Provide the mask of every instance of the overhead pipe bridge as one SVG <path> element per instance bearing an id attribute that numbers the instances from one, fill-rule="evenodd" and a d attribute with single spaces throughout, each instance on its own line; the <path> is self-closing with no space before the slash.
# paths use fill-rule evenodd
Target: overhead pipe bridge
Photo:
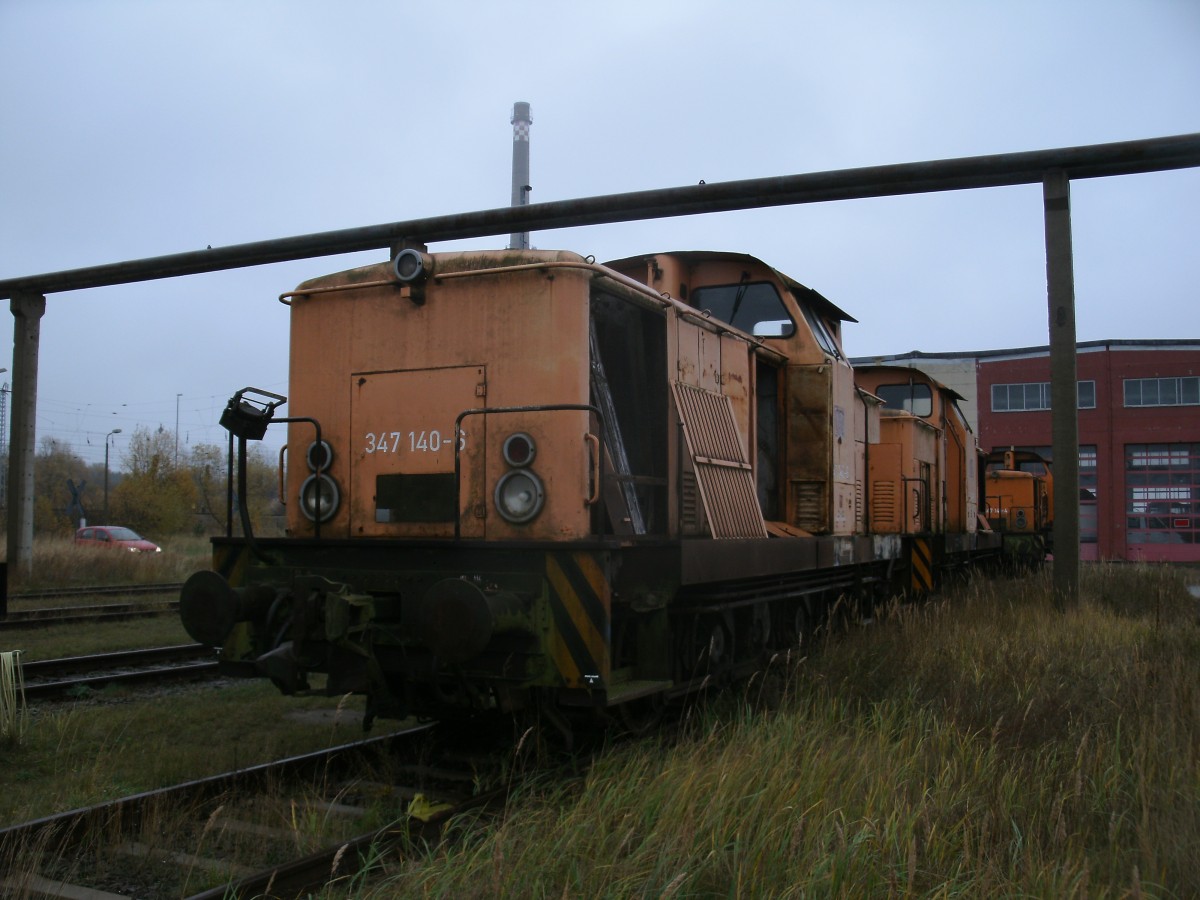
<path id="1" fill-rule="evenodd" d="M 1074 603 L 1078 590 L 1078 430 L 1075 406 L 1075 320 L 1069 186 L 1072 180 L 1200 167 L 1200 132 L 1152 139 L 694 185 L 483 210 L 220 247 L 29 276 L 0 279 L 0 298 L 10 299 L 14 320 L 13 400 L 9 482 L 8 563 L 28 571 L 32 556 L 32 498 L 38 340 L 47 294 L 385 248 L 392 251 L 410 240 L 422 243 L 777 206 L 1039 183 L 1043 185 L 1052 381 L 1053 449 L 1055 461 L 1055 591 L 1059 604 Z"/>

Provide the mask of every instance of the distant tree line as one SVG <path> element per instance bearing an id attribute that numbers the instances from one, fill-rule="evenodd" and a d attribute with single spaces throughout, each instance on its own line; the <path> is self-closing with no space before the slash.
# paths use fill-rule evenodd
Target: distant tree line
<path id="1" fill-rule="evenodd" d="M 103 463 L 87 463 L 66 444 L 44 437 L 35 456 L 34 531 L 41 535 L 72 535 L 82 517 L 90 524 L 117 524 L 127 526 L 153 540 L 173 534 L 218 534 L 225 528 L 227 503 L 226 478 L 227 447 L 202 443 L 176 453 L 176 433 L 160 426 L 156 431 L 142 426 L 135 429 L 117 465 L 109 459 L 107 514 L 105 508 Z M 271 533 L 284 509 L 278 500 L 277 477 L 274 460 L 269 461 L 260 444 L 249 445 L 247 473 L 248 505 L 254 529 Z M 235 534 L 240 532 L 236 507 L 234 511 Z"/>

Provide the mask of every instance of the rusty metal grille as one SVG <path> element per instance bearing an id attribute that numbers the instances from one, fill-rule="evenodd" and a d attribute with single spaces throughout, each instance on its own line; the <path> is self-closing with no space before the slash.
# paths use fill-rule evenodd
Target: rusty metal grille
<path id="1" fill-rule="evenodd" d="M 820 481 L 810 481 L 792 480 L 791 485 L 793 513 L 794 518 L 792 524 L 813 533 L 824 533 L 827 529 L 826 514 L 825 483 Z"/>
<path id="2" fill-rule="evenodd" d="M 871 521 L 873 530 L 892 530 L 898 521 L 895 483 L 890 481 L 876 481 L 872 483 L 871 506 Z"/>
<path id="3" fill-rule="evenodd" d="M 701 501 L 714 538 L 766 537 L 766 531 L 756 493 L 752 468 L 746 459 L 736 425 L 729 397 L 677 382 L 672 389 L 683 427 L 685 440 L 693 463 Z"/>

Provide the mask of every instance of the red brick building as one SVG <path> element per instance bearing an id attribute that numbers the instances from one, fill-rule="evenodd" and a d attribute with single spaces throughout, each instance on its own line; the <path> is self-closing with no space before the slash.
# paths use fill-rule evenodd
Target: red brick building
<path id="1" fill-rule="evenodd" d="M 1116 341 L 1080 342 L 1077 361 L 1080 462 L 1080 530 L 1082 559 L 1140 559 L 1150 561 L 1200 562 L 1200 340 Z M 948 354 L 910 353 L 882 361 L 919 367 L 974 401 L 974 410 L 965 409 L 984 450 L 1000 447 L 1034 448 L 1049 456 L 1051 439 L 1049 348 L 1031 348 Z"/>

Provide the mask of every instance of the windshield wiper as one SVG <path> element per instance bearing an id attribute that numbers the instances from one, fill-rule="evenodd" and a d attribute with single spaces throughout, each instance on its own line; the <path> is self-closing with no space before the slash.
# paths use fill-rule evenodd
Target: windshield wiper
<path id="1" fill-rule="evenodd" d="M 748 289 L 749 285 L 749 273 L 744 271 L 741 276 L 737 292 L 735 296 L 729 320 L 729 325 L 735 325 L 737 313 Z"/>

